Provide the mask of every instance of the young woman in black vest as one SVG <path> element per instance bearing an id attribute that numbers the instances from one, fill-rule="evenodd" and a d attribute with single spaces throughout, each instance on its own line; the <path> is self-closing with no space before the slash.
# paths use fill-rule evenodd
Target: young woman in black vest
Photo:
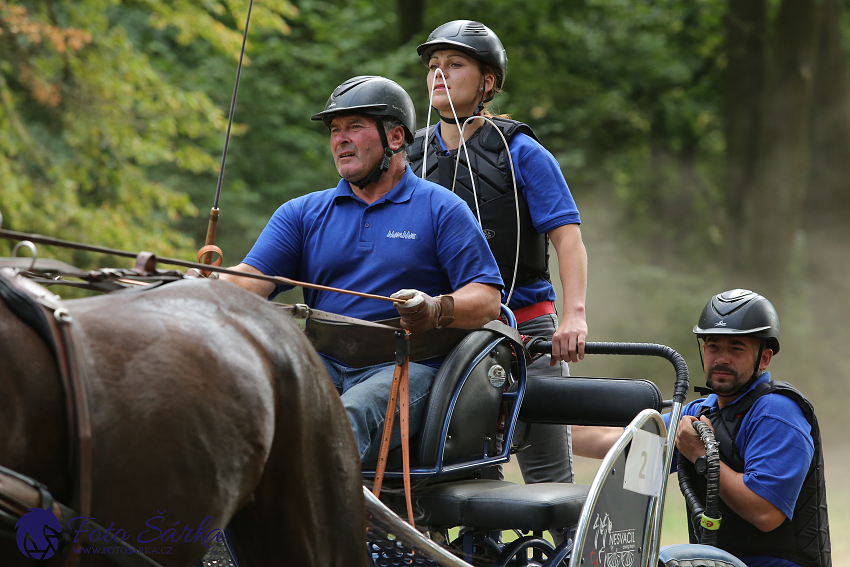
<path id="1" fill-rule="evenodd" d="M 430 103 L 440 118 L 438 125 L 418 131 L 409 155 L 414 173 L 453 190 L 467 202 L 480 223 L 498 264 L 505 284 L 504 300 L 516 316 L 521 334 L 553 337 L 553 355 L 541 358 L 529 367 L 529 376 L 568 376 L 567 362 L 583 359 L 587 328 L 585 313 L 587 258 L 581 235 L 579 213 L 556 159 L 541 145 L 528 125 L 503 117 L 492 116 L 486 108 L 504 85 L 508 59 L 498 36 L 478 21 L 458 20 L 439 26 L 417 50 L 428 71 L 427 81 Z M 528 447 L 516 455 L 526 482 L 573 482 L 569 427 L 536 424 L 528 431 L 521 423 L 513 440 L 523 440 Z M 549 278 L 548 261 L 550 240 L 557 256 L 561 283 L 560 300 Z"/>

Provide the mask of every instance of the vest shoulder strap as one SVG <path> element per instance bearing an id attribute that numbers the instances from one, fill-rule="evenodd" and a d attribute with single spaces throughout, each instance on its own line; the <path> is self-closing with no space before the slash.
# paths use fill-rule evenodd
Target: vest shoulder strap
<path id="1" fill-rule="evenodd" d="M 492 122 L 498 127 L 508 144 L 517 133 L 523 133 L 529 136 L 536 141 L 540 142 L 530 127 L 526 124 L 518 121 L 497 117 L 491 117 Z M 501 136 L 491 127 L 484 130 L 481 140 L 481 144 L 487 151 L 499 151 L 504 145 Z M 488 122 L 487 126 L 491 126 Z"/>
<path id="2" fill-rule="evenodd" d="M 428 137 L 427 134 L 433 131 L 434 127 L 429 127 L 427 133 L 425 128 L 420 129 L 415 132 L 413 143 L 408 147 L 408 157 L 410 162 L 412 163 L 420 161 L 424 155 L 425 143 Z"/>
<path id="3" fill-rule="evenodd" d="M 810 425 L 816 426 L 816 420 L 813 407 L 809 400 L 790 384 L 786 382 L 777 380 L 758 385 L 735 404 L 727 406 L 716 415 L 712 422 L 723 459 L 730 467 L 739 472 L 743 471 L 743 460 L 735 442 L 744 417 L 750 410 L 757 400 L 766 395 L 773 393 L 783 395 L 792 399 L 800 408 Z"/>
<path id="4" fill-rule="evenodd" d="M 508 144 L 517 133 L 524 133 L 539 143 L 538 139 L 531 128 L 526 124 L 518 121 L 497 117 L 489 118 L 498 127 Z M 413 142 L 410 147 L 408 153 L 411 161 L 417 161 L 422 159 L 426 141 L 433 136 L 434 126 L 427 128 L 422 128 L 416 131 Z M 482 132 L 481 145 L 485 150 L 496 152 L 503 148 L 503 142 L 501 136 L 492 128 L 487 128 Z M 485 126 L 491 126 L 488 122 Z"/>

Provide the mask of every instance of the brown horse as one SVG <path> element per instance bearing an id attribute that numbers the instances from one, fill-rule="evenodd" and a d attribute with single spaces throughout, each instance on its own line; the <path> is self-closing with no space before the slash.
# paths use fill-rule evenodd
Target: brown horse
<path id="1" fill-rule="evenodd" d="M 149 290 L 123 291 L 93 298 L 67 301 L 78 336 L 77 344 L 90 391 L 94 443 L 92 516 L 99 525 L 123 529 L 132 545 L 158 548 L 152 558 L 166 567 L 186 567 L 197 564 L 207 549 L 185 529 L 196 530 L 208 515 L 207 528 L 230 528 L 243 567 L 285 565 L 345 566 L 365 564 L 365 516 L 358 457 L 347 416 L 317 354 L 300 331 L 283 313 L 263 300 L 228 283 L 209 280 L 185 280 Z M 45 483 L 58 501 L 69 504 L 73 488 L 69 468 L 68 428 L 63 390 L 52 353 L 34 330 L 19 320 L 0 300 L 0 464 Z M 35 561 L 20 553 L 14 540 L 0 540 L 0 565 L 32 566 Z M 107 557 L 84 555 L 81 565 L 108 565 Z"/>

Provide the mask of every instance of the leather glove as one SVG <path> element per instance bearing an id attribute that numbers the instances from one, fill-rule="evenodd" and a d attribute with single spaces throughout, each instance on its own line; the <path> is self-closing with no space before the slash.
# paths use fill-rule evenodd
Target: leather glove
<path id="1" fill-rule="evenodd" d="M 454 320 L 454 307 L 453 296 L 444 296 L 432 297 L 418 290 L 412 289 L 403 289 L 390 296 L 395 299 L 406 299 L 405 303 L 396 303 L 395 306 L 401 317 L 401 327 L 413 333 L 419 333 L 432 329 L 450 325 Z"/>
<path id="2" fill-rule="evenodd" d="M 184 277 L 187 278 L 201 278 L 218 279 L 220 273 L 216 272 L 211 272 L 209 276 L 205 276 L 201 273 L 199 269 L 195 268 L 190 268 L 185 272 Z"/>

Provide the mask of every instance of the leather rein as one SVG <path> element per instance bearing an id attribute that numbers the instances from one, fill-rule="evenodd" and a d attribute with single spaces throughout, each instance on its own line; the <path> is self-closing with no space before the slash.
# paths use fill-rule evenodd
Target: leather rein
<path id="1" fill-rule="evenodd" d="M 135 271 L 153 273 L 157 263 L 192 268 L 205 272 L 215 272 L 268 281 L 273 283 L 305 288 L 346 294 L 366 298 L 375 299 L 397 303 L 402 303 L 407 300 L 391 298 L 386 296 L 360 292 L 294 280 L 280 276 L 272 276 L 244 272 L 221 267 L 218 265 L 187 261 L 164 257 L 159 257 L 149 252 L 134 253 L 110 248 L 73 242 L 40 235 L 0 229 L 0 238 L 22 241 L 28 241 L 36 243 L 136 259 Z M 199 253 L 199 257 L 211 253 L 215 253 L 219 255 L 218 263 L 220 264 L 221 251 L 216 247 L 205 246 Z"/>

